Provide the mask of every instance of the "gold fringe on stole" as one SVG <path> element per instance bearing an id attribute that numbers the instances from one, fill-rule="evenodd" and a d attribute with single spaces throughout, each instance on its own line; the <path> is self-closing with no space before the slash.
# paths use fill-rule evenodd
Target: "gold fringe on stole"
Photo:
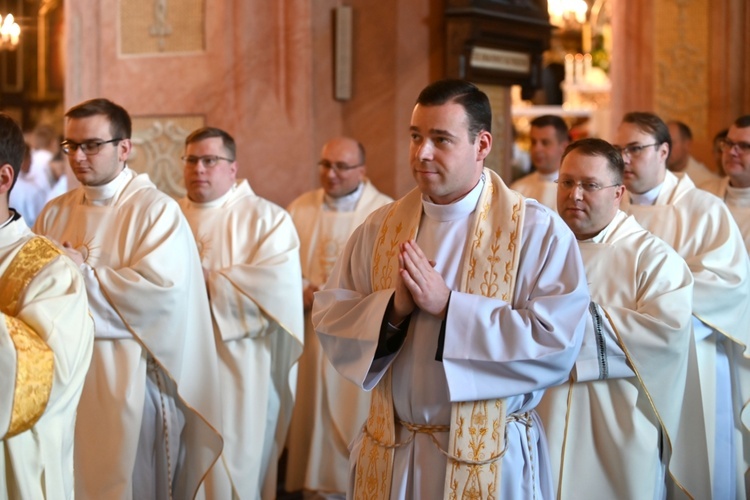
<path id="1" fill-rule="evenodd" d="M 50 262 L 60 255 L 61 251 L 46 239 L 39 237 L 35 237 L 28 241 L 18 253 L 0 279 L 0 309 L 4 314 L 7 329 L 16 349 L 17 368 L 11 422 L 6 436 L 10 437 L 30 429 L 38 420 L 44 412 L 50 396 L 54 374 L 54 358 L 51 349 L 29 326 L 16 318 L 18 305 L 21 295 L 34 277 Z"/>
<path id="2" fill-rule="evenodd" d="M 475 213 L 473 235 L 464 252 L 463 268 L 466 273 L 462 279 L 460 291 L 511 301 L 514 292 L 516 271 L 518 266 L 522 224 L 525 207 L 522 197 L 507 188 L 497 174 L 485 168 L 486 182 Z M 501 461 L 505 448 L 504 434 L 506 419 L 505 400 L 453 403 L 450 430 L 449 453 L 459 460 L 448 458 L 443 498 L 495 499 L 500 489 Z M 391 387 L 391 372 L 390 368 L 373 391 L 373 398 L 357 463 L 354 492 L 354 499 L 386 499 L 390 497 L 395 439 L 395 419 Z M 390 288 L 398 277 L 398 256 L 400 243 L 416 237 L 422 212 L 421 193 L 416 188 L 393 205 L 383 222 L 375 244 L 371 279 L 374 291 Z"/>

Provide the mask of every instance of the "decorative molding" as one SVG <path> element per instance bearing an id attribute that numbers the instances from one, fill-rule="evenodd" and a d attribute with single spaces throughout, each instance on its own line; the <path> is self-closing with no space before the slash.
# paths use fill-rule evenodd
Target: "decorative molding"
<path id="1" fill-rule="evenodd" d="M 168 0 L 119 0 L 119 41 L 120 53 L 124 55 L 149 55 L 203 51 L 205 47 L 206 22 L 204 0 L 182 0 L 178 4 L 170 4 Z M 151 11 L 151 16 L 143 14 Z"/>
<path id="2" fill-rule="evenodd" d="M 133 148 L 127 164 L 138 172 L 148 174 L 150 178 L 157 186 L 161 190 L 175 198 L 185 197 L 186 191 L 184 185 L 182 169 L 180 158 L 184 150 L 184 141 L 188 134 L 194 130 L 203 126 L 205 121 L 203 116 L 172 116 L 170 117 L 139 117 L 133 118 L 133 134 L 132 138 Z"/>

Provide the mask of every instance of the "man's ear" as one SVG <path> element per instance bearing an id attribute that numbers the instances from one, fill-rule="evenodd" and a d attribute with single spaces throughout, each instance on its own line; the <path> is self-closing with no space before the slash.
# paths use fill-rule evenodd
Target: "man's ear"
<path id="1" fill-rule="evenodd" d="M 13 184 L 14 174 L 13 167 L 7 163 L 0 166 L 0 194 L 5 194 L 9 192 Z"/>
<path id="2" fill-rule="evenodd" d="M 488 155 L 491 149 L 492 145 L 492 137 L 491 133 L 485 130 L 480 132 L 477 136 L 475 142 L 478 146 L 477 153 L 477 161 L 483 161 Z"/>

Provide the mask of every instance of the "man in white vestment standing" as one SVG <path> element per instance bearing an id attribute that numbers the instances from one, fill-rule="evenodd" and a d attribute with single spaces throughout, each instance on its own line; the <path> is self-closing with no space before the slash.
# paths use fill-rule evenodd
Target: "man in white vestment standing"
<path id="1" fill-rule="evenodd" d="M 712 171 L 702 163 L 697 160 L 692 156 L 691 151 L 693 137 L 692 132 L 688 125 L 680 121 L 675 120 L 667 122 L 672 145 L 667 162 L 668 169 L 673 172 L 687 174 L 696 186 L 700 187 L 704 183 L 719 178 L 718 174 Z"/>
<path id="2" fill-rule="evenodd" d="M 14 183 L 13 190 L 10 192 L 9 203 L 16 211 L 22 215 L 27 225 L 32 226 L 45 204 L 50 191 L 49 186 L 45 178 L 44 183 L 40 183 L 37 178 L 30 174 L 31 154 L 31 149 L 25 144 L 26 150 L 22 164 Z"/>
<path id="3" fill-rule="evenodd" d="M 701 187 L 723 199 L 733 216 L 742 234 L 746 249 L 750 254 L 750 115 L 744 115 L 736 120 L 730 128 L 725 138 L 721 140 L 721 144 L 723 168 L 727 176 L 715 179 L 704 184 Z"/>
<path id="4" fill-rule="evenodd" d="M 748 455 L 742 450 L 748 436 L 750 389 L 745 349 L 750 341 L 750 262 L 738 228 L 726 206 L 714 195 L 696 188 L 689 176 L 678 177 L 666 168 L 671 142 L 668 126 L 653 113 L 635 112 L 626 114 L 616 132 L 616 142 L 625 162 L 624 183 L 628 190 L 621 203 L 621 209 L 634 217 L 646 229 L 672 246 L 687 263 L 694 277 L 693 322 L 700 381 L 700 387 L 688 387 L 689 396 L 702 398 L 709 468 L 695 468 L 693 474 L 708 484 L 713 498 L 745 498 L 744 476 L 748 468 Z"/>
<path id="5" fill-rule="evenodd" d="M 511 189 L 518 191 L 525 197 L 534 199 L 553 210 L 557 210 L 556 198 L 557 194 L 557 187 L 555 183 L 563 153 L 569 142 L 569 131 L 566 123 L 561 117 L 554 115 L 543 115 L 532 120 L 529 134 L 531 144 L 529 150 L 534 171 L 511 184 Z"/>
<path id="6" fill-rule="evenodd" d="M 131 150 L 131 120 L 126 110 L 107 99 L 93 99 L 72 107 L 66 113 L 63 149 L 81 186 L 51 201 L 39 216 L 34 230 L 60 242 L 82 271 L 96 328 L 93 358 L 81 398 L 76 429 L 76 497 L 85 499 L 120 498 L 193 498 L 206 474 L 218 458 L 222 447 L 219 395 L 218 365 L 205 286 L 193 237 L 177 203 L 155 187 L 146 174 L 138 174 L 125 165 Z"/>
<path id="7" fill-rule="evenodd" d="M 74 432 L 77 408 L 91 359 L 94 337 L 94 325 L 88 313 L 88 302 L 82 276 L 72 261 L 50 241 L 31 232 L 22 217 L 8 206 L 8 195 L 19 172 L 26 147 L 21 130 L 9 116 L 0 113 L 0 378 L 3 387 L 0 397 L 0 498 L 34 499 L 49 498 L 74 499 Z"/>
<path id="8" fill-rule="evenodd" d="M 624 192 L 622 157 L 612 145 L 600 139 L 584 139 L 571 144 L 564 154 L 558 180 L 558 212 L 576 236 L 585 267 L 592 300 L 582 348 L 568 384 L 547 390 L 538 408 L 547 433 L 557 499 L 608 498 L 641 500 L 666 498 L 668 481 L 676 488 L 687 489 L 691 479 L 680 466 L 690 452 L 686 443 L 692 436 L 686 433 L 689 411 L 700 413 L 700 406 L 691 407 L 685 396 L 689 373 L 697 377 L 697 370 L 688 371 L 689 363 L 695 363 L 691 319 L 693 278 L 685 262 L 669 245 L 643 229 L 632 217 L 618 209 Z M 694 498 L 709 498 L 710 490 L 690 491 Z"/>
<path id="9" fill-rule="evenodd" d="M 482 166 L 492 146 L 490 105 L 487 96 L 470 82 L 442 79 L 421 91 L 411 118 L 410 164 L 418 187 L 398 201 L 374 211 L 352 235 L 323 290 L 316 292 L 312 320 L 324 351 L 340 374 L 373 393 L 369 419 L 352 447 L 348 498 L 497 498 L 510 499 L 551 498 L 551 480 L 544 432 L 534 409 L 546 388 L 565 382 L 580 349 L 589 297 L 582 263 L 574 236 L 553 211 L 508 189 L 498 175 Z"/>
<path id="10" fill-rule="evenodd" d="M 299 259 L 299 241 L 291 218 L 282 208 L 256 195 L 245 180 L 237 180 L 236 144 L 231 135 L 221 129 L 206 127 L 192 132 L 187 138 L 183 162 L 187 197 L 180 200 L 180 205 L 189 223 L 197 243 L 209 296 L 217 351 L 220 359 L 221 407 L 223 413 L 224 447 L 221 459 L 205 481 L 205 492 L 209 499 L 274 499 L 277 487 L 277 463 L 285 442 L 294 401 L 296 380 L 294 367 L 302 351 L 303 341 L 302 283 Z"/>
<path id="11" fill-rule="evenodd" d="M 360 142 L 348 137 L 337 137 L 330 140 L 323 146 L 318 167 L 321 188 L 305 193 L 293 201 L 288 208 L 300 237 L 300 251 L 304 291 L 303 298 L 305 314 L 305 347 L 299 363 L 297 395 L 288 441 L 285 489 L 291 491 L 305 490 L 305 495 L 333 498 L 345 496 L 348 479 L 349 444 L 357 435 L 367 415 L 371 395 L 341 376 L 324 356 L 310 319 L 313 295 L 326 281 L 349 236 L 373 210 L 394 200 L 379 192 L 366 177 L 365 149 Z"/>

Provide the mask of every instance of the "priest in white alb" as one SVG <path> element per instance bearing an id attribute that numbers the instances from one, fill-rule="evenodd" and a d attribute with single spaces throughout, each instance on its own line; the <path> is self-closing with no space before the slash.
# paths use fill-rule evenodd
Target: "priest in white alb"
<path id="1" fill-rule="evenodd" d="M 0 378 L 2 385 L 0 398 L 0 497 L 26 499 L 49 498 L 74 499 L 74 432 L 77 408 L 91 359 L 94 337 L 94 324 L 89 314 L 85 287 L 80 272 L 64 252 L 47 239 L 33 234 L 22 217 L 8 206 L 8 195 L 19 172 L 26 147 L 21 129 L 9 116 L 0 113 Z"/>
<path id="2" fill-rule="evenodd" d="M 569 143 L 569 131 L 566 123 L 561 117 L 554 115 L 542 115 L 532 120 L 530 124 L 529 138 L 530 142 L 529 153 L 534 171 L 512 183 L 510 187 L 528 198 L 534 199 L 553 210 L 557 210 L 556 202 L 557 190 L 556 182 L 563 152 Z"/>
<path id="3" fill-rule="evenodd" d="M 323 496 L 344 496 L 348 479 L 349 444 L 357 435 L 369 411 L 370 394 L 341 376 L 333 367 L 323 353 L 312 326 L 310 315 L 314 293 L 325 283 L 348 238 L 372 211 L 392 201 L 390 197 L 379 192 L 367 178 L 364 146 L 350 137 L 337 137 L 328 141 L 322 148 L 318 171 L 321 187 L 297 197 L 287 208 L 294 222 L 300 237 L 300 251 L 304 291 L 303 298 L 305 313 L 305 346 L 299 364 L 297 395 L 287 445 L 288 449 L 285 488 L 289 492 L 303 490 Z"/>
<path id="4" fill-rule="evenodd" d="M 568 383 L 547 390 L 538 408 L 547 433 L 557 499 L 608 498 L 641 500 L 665 498 L 668 490 L 681 490 L 696 498 L 710 498 L 710 491 L 693 482 L 685 461 L 705 458 L 705 453 L 697 454 L 695 444 L 686 445 L 694 436 L 703 434 L 700 404 L 693 404 L 686 396 L 687 384 L 698 384 L 691 318 L 693 278 L 685 262 L 669 245 L 643 229 L 633 218 L 618 209 L 625 190 L 622 181 L 624 165 L 620 154 L 612 145 L 600 139 L 585 139 L 570 144 L 563 157 L 558 184 L 558 212 L 576 236 L 584 263 L 592 300 L 582 349 Z"/>
<path id="5" fill-rule="evenodd" d="M 369 418 L 351 449 L 349 498 L 502 498 L 506 499 L 551 498 L 551 480 L 544 432 L 534 409 L 546 388 L 566 380 L 579 351 L 589 297 L 580 256 L 573 235 L 553 211 L 508 189 L 497 174 L 482 166 L 492 145 L 490 104 L 487 96 L 472 84 L 459 80 L 441 80 L 424 88 L 411 115 L 410 165 L 418 187 L 396 202 L 376 210 L 351 236 L 324 289 L 315 294 L 312 320 L 325 353 L 339 372 L 373 394 Z"/>
<path id="6" fill-rule="evenodd" d="M 218 365 L 206 292 L 198 256 L 190 229 L 175 201 L 157 189 L 146 174 L 138 174 L 125 165 L 131 150 L 131 120 L 126 110 L 107 99 L 90 99 L 66 111 L 65 136 L 62 147 L 81 186 L 48 203 L 36 222 L 35 231 L 61 243 L 82 272 L 96 329 L 93 358 L 80 402 L 76 430 L 76 496 L 80 498 L 194 498 L 203 479 L 219 457 L 222 446 L 219 392 Z"/>
<path id="7" fill-rule="evenodd" d="M 694 277 L 693 312 L 693 329 L 696 341 L 700 387 L 688 387 L 689 396 L 702 399 L 709 467 L 694 469 L 693 474 L 700 477 L 710 489 L 713 498 L 745 498 L 745 476 L 750 466 L 750 454 L 744 451 L 750 437 L 750 372 L 746 350 L 750 337 L 750 261 L 738 227 L 726 206 L 715 196 L 695 187 L 689 176 L 678 177 L 665 168 L 671 141 L 667 126 L 657 115 L 644 112 L 627 113 L 616 131 L 616 143 L 625 161 L 624 183 L 628 190 L 621 203 L 621 209 L 634 217 L 646 229 L 672 246 L 687 263 Z"/>
<path id="8" fill-rule="evenodd" d="M 729 129 L 727 136 L 721 141 L 722 163 L 726 176 L 703 183 L 700 187 L 716 195 L 724 201 L 735 220 L 742 234 L 746 249 L 750 254 L 750 115 L 744 115 L 736 120 Z"/>
<path id="9" fill-rule="evenodd" d="M 207 478 L 205 488 L 207 498 L 220 500 L 234 498 L 275 499 L 277 484 L 277 464 L 285 442 L 294 401 L 296 363 L 302 351 L 303 339 L 302 283 L 299 259 L 299 241 L 291 218 L 282 208 L 256 195 L 245 180 L 237 181 L 236 144 L 231 135 L 219 128 L 203 127 L 187 136 L 183 163 L 187 197 L 180 200 L 180 205 L 190 225 L 197 243 L 210 300 L 217 349 L 220 361 L 221 407 L 223 412 L 224 450 L 220 461 Z"/>

